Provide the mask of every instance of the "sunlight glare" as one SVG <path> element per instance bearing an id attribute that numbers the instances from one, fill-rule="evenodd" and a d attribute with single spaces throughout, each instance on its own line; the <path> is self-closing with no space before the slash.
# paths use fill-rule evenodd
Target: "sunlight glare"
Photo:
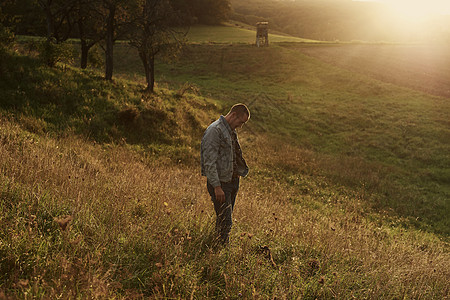
<path id="1" fill-rule="evenodd" d="M 438 37 L 446 27 L 444 20 L 450 20 L 449 18 L 443 19 L 444 15 L 450 15 L 450 0 L 368 0 L 383 3 L 387 12 L 378 19 L 383 25 L 391 31 L 393 36 L 396 35 L 410 40 L 433 39 Z"/>
<path id="2" fill-rule="evenodd" d="M 393 11 L 398 16 L 404 19 L 411 19 L 415 20 L 429 17 L 434 15 L 445 14 L 450 14 L 450 0 L 382 0 L 382 2 L 386 3 Z"/>

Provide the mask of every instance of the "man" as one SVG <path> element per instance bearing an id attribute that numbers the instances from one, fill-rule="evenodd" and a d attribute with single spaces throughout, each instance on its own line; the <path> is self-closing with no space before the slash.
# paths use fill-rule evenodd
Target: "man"
<path id="1" fill-rule="evenodd" d="M 250 113 L 247 107 L 243 104 L 236 104 L 231 109 L 226 116 L 221 115 L 219 119 L 212 123 L 206 130 L 202 139 L 201 146 L 201 169 L 202 175 L 207 177 L 207 188 L 212 200 L 217 217 L 216 222 L 216 230 L 218 234 L 219 241 L 223 244 L 229 243 L 229 235 L 232 224 L 232 214 L 236 197 L 239 187 L 239 176 L 245 177 L 248 173 L 249 169 L 243 157 L 235 129 L 240 128 L 247 122 L 250 117 Z"/>

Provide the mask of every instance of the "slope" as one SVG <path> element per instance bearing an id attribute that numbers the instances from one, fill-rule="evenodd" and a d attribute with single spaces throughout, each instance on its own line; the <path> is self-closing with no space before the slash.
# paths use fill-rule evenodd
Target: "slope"
<path id="1" fill-rule="evenodd" d="M 33 58 L 9 53 L 1 63 L 0 178 L 0 295 L 9 297 L 64 298 L 251 298 L 415 298 L 441 299 L 448 295 L 449 257 L 445 234 L 438 235 L 433 222 L 410 219 L 388 207 L 398 201 L 399 194 L 382 186 L 397 177 L 408 184 L 401 192 L 411 192 L 414 187 L 409 170 L 419 170 L 409 158 L 399 162 L 386 151 L 369 152 L 372 146 L 361 142 L 356 155 L 336 153 L 333 144 L 338 141 L 332 128 L 352 128 L 358 119 L 352 109 L 357 100 L 347 103 L 338 98 L 346 96 L 347 86 L 333 85 L 329 82 L 350 80 L 351 75 L 304 56 L 295 61 L 290 48 L 276 47 L 257 52 L 250 46 L 196 46 L 187 50 L 184 58 L 175 65 L 159 65 L 167 77 L 159 82 L 157 93 L 151 96 L 142 95 L 140 82 L 123 79 L 105 83 L 95 71 L 82 71 L 66 65 L 51 70 Z M 235 214 L 231 245 L 224 249 L 214 247 L 213 210 L 198 169 L 198 142 L 205 127 L 220 113 L 225 113 L 231 103 L 245 98 L 251 95 L 252 121 L 240 134 L 244 151 L 252 168 L 251 176 L 243 180 Z M 358 92 L 370 92 L 374 85 L 398 100 L 403 96 L 415 96 L 417 109 L 422 109 L 425 101 L 414 92 L 360 78 L 355 83 Z M 402 113 L 387 107 L 386 127 L 378 127 L 384 136 L 378 138 L 370 131 L 365 138 L 380 146 L 394 118 Z M 394 203 L 378 204 L 380 190 L 392 193 Z M 325 122 L 334 113 L 343 118 L 332 127 Z M 122 56 L 125 70 L 137 65 Z M 440 128 L 432 121 L 422 127 L 432 131 Z M 404 109 L 416 116 L 415 105 L 409 105 Z M 138 69 L 129 69 L 127 74 L 139 74 Z M 301 65 L 304 75 L 294 72 Z M 322 79 L 330 89 L 324 92 Z M 442 99 L 430 98 L 437 104 Z M 440 148 L 446 145 L 436 140 Z"/>

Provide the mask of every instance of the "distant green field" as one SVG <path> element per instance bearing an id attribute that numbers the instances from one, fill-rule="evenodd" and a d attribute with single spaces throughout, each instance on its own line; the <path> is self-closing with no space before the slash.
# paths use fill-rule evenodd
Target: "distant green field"
<path id="1" fill-rule="evenodd" d="M 190 28 L 188 35 L 188 39 L 190 43 L 255 43 L 256 33 L 254 31 L 236 26 L 214 26 L 198 25 Z M 269 42 L 304 42 L 313 43 L 318 41 L 274 34 L 269 34 Z"/>

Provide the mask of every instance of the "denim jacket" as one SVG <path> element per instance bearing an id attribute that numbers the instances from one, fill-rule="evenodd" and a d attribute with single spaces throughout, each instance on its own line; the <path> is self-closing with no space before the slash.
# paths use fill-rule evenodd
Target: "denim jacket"
<path id="1" fill-rule="evenodd" d="M 231 129 L 224 116 L 220 116 L 220 118 L 214 122 L 206 129 L 201 142 L 201 174 L 207 177 L 208 182 L 214 187 L 222 185 L 219 182 L 229 182 L 232 180 L 233 170 L 233 147 L 231 135 Z M 242 155 L 236 156 L 237 167 L 237 172 L 239 176 L 245 177 L 249 171 L 248 167 Z"/>

